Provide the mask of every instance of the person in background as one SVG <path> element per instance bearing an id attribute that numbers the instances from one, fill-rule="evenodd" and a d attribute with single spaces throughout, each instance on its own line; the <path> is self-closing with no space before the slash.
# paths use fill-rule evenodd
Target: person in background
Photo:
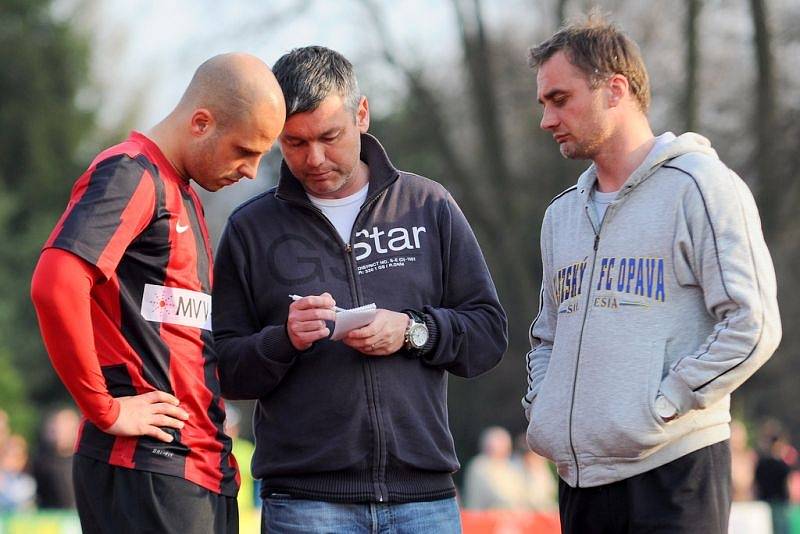
<path id="1" fill-rule="evenodd" d="M 240 486 L 237 499 L 240 515 L 251 512 L 260 505 L 255 481 L 252 476 L 251 469 L 252 458 L 255 450 L 255 444 L 241 436 L 240 428 L 241 424 L 241 411 L 231 403 L 226 403 L 226 409 L 225 432 L 229 435 L 233 442 L 232 452 L 241 467 Z"/>
<path id="2" fill-rule="evenodd" d="M 756 498 L 769 504 L 772 512 L 773 534 L 788 534 L 789 530 L 788 518 L 789 490 L 788 481 L 793 461 L 787 461 L 787 456 L 797 455 L 789 451 L 791 447 L 788 442 L 780 423 L 774 420 L 766 420 L 760 430 L 758 459 L 755 470 L 755 492 Z"/>
<path id="3" fill-rule="evenodd" d="M 513 459 L 515 465 L 522 474 L 523 484 L 523 507 L 527 510 L 551 512 L 557 508 L 557 497 L 558 483 L 550 461 L 528 448 L 525 434 L 520 434 L 515 441 L 516 447 L 516 453 Z"/>
<path id="4" fill-rule="evenodd" d="M 732 487 L 732 501 L 751 501 L 754 497 L 754 481 L 757 458 L 756 452 L 749 446 L 747 429 L 741 420 L 732 420 L 731 425 L 731 435 L 730 442 L 732 467 L 731 471 Z"/>
<path id="5" fill-rule="evenodd" d="M 0 447 L 0 512 L 14 512 L 29 511 L 35 508 L 36 484 L 33 477 L 26 472 L 28 461 L 28 444 L 22 436 L 11 434 Z"/>
<path id="6" fill-rule="evenodd" d="M 505 428 L 494 426 L 486 429 L 481 433 L 479 453 L 466 466 L 464 476 L 464 508 L 481 510 L 500 509 L 520 509 L 524 507 L 525 494 L 523 473 L 512 461 L 512 437 Z"/>
<path id="7" fill-rule="evenodd" d="M 73 408 L 61 408 L 49 414 L 45 418 L 40 434 L 39 442 L 33 457 L 33 475 L 36 481 L 37 495 L 37 506 L 41 509 L 69 509 L 75 507 L 75 501 L 72 474 L 73 453 L 80 423 L 80 418 Z"/>

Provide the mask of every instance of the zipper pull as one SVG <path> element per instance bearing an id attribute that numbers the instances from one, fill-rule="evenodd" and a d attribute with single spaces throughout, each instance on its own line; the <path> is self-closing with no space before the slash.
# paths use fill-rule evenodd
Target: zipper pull
<path id="1" fill-rule="evenodd" d="M 348 243 L 346 244 L 345 245 L 345 252 L 349 254 L 352 252 L 352 248 L 350 244 Z"/>
<path id="2" fill-rule="evenodd" d="M 596 234 L 594 242 L 594 251 L 597 251 L 600 237 L 599 234 Z"/>

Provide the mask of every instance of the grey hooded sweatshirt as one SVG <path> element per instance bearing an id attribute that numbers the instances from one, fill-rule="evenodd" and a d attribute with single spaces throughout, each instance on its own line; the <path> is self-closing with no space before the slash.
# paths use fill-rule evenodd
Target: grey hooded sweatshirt
<path id="1" fill-rule="evenodd" d="M 545 213 L 541 234 L 543 277 L 539 311 L 530 328 L 532 350 L 527 354 L 528 388 L 522 403 L 529 421 L 527 436 L 530 448 L 555 462 L 560 476 L 569 486 L 590 487 L 611 483 L 648 471 L 701 448 L 729 438 L 730 394 L 772 355 L 781 337 L 774 269 L 764 241 L 753 196 L 743 181 L 720 161 L 707 139 L 691 132 L 677 137 L 669 133 L 662 135 L 643 163 L 630 175 L 600 222 L 589 198 L 598 176 L 593 165 L 579 177 L 578 183 L 555 198 Z M 677 408 L 677 417 L 665 422 L 656 411 L 656 399 L 661 395 Z"/>

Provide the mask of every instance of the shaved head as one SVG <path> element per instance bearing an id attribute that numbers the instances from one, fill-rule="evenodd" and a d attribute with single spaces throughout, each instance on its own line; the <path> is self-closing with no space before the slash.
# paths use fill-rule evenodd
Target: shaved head
<path id="1" fill-rule="evenodd" d="M 268 66 L 258 58 L 252 55 L 243 53 L 229 53 L 215 56 L 206 61 L 198 67 L 177 108 L 189 111 L 200 108 L 205 108 L 211 112 L 219 127 L 223 129 L 247 120 L 247 116 L 258 110 L 277 112 L 285 109 L 282 93 L 277 81 Z"/>
<path id="2" fill-rule="evenodd" d="M 267 65 L 255 56 L 243 53 L 229 53 L 213 57 L 200 65 L 177 106 L 166 118 L 152 128 L 148 133 L 184 179 L 193 180 L 208 191 L 215 191 L 244 177 L 254 178 L 261 158 L 272 146 L 283 128 L 286 113 L 283 94 L 275 77 Z"/>

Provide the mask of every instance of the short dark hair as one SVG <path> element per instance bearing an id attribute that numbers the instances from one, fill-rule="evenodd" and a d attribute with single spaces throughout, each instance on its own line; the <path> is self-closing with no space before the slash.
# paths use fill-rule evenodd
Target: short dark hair
<path id="1" fill-rule="evenodd" d="M 563 27 L 547 40 L 529 50 L 529 65 L 533 68 L 538 68 L 558 52 L 563 50 L 568 60 L 586 75 L 591 88 L 595 89 L 604 81 L 617 73 L 627 77 L 631 93 L 637 101 L 641 110 L 647 112 L 650 102 L 650 91 L 649 78 L 638 45 L 614 24 L 607 21 L 597 11 L 588 15 L 584 21 L 573 23 Z"/>
<path id="2" fill-rule="evenodd" d="M 343 56 L 337 52 L 322 46 L 310 46 L 294 49 L 279 58 L 272 68 L 285 96 L 287 117 L 297 113 L 315 110 L 326 97 L 332 94 L 337 94 L 341 96 L 347 108 L 354 113 L 357 109 L 361 96 L 352 64 Z"/>

